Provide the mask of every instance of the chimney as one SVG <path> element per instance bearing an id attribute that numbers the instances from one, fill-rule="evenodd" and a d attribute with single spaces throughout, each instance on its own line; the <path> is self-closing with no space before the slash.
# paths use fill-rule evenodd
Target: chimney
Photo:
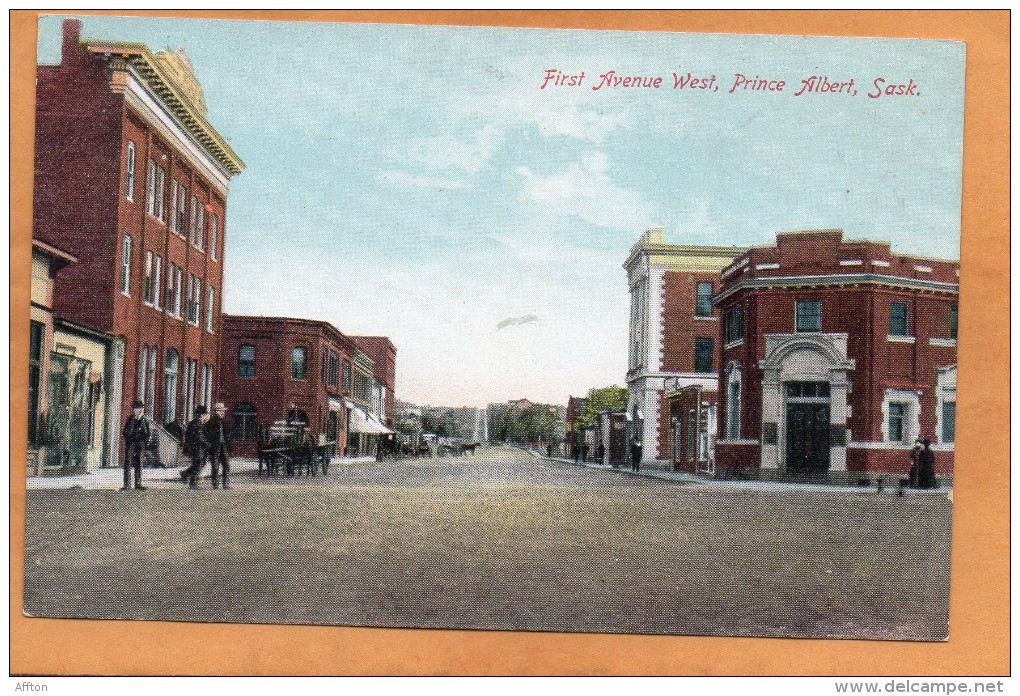
<path id="1" fill-rule="evenodd" d="M 664 244 L 664 228 L 648 228 L 644 234 L 641 242 L 647 244 Z"/>
<path id="2" fill-rule="evenodd" d="M 62 25 L 63 34 L 61 62 L 66 64 L 72 56 L 76 56 L 81 50 L 79 46 L 80 40 L 81 21 L 77 19 L 64 19 Z"/>

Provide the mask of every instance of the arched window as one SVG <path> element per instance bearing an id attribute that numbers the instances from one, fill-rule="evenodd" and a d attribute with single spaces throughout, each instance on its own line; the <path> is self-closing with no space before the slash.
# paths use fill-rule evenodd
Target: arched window
<path id="1" fill-rule="evenodd" d="M 238 377 L 255 377 L 255 346 L 248 344 L 240 346 L 238 354 Z"/>
<path id="2" fill-rule="evenodd" d="M 299 346 L 292 349 L 292 379 L 298 380 L 302 380 L 306 379 L 306 347 Z"/>
<path id="3" fill-rule="evenodd" d="M 165 358 L 165 373 L 164 406 L 163 416 L 166 423 L 170 423 L 177 420 L 177 385 L 179 366 L 179 356 L 176 350 L 172 348 L 167 351 Z"/>
<path id="4" fill-rule="evenodd" d="M 231 415 L 236 440 L 240 442 L 253 442 L 257 440 L 258 431 L 257 410 L 250 402 L 240 402 L 235 404 L 232 410 Z"/>
<path id="5" fill-rule="evenodd" d="M 303 410 L 294 408 L 296 409 L 290 409 L 287 414 L 287 424 L 299 425 L 303 427 L 308 427 L 309 421 L 307 414 Z"/>

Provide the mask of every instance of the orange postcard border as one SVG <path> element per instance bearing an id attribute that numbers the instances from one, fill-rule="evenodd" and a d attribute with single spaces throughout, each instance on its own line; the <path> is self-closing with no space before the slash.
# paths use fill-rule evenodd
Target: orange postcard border
<path id="1" fill-rule="evenodd" d="M 10 12 L 11 103 L 10 366 L 11 409 L 10 466 L 10 672 L 17 675 L 639 675 L 1009 675 L 1009 278 L 1009 11 L 762 11 L 161 11 L 75 12 L 85 14 L 451 25 L 501 26 L 695 32 L 953 39 L 967 42 L 962 224 L 959 368 L 960 378 L 949 641 L 943 643 L 539 633 L 38 619 L 22 615 L 28 334 L 34 106 L 35 53 L 38 11 Z M 185 646 L 188 660 L 182 664 L 178 657 Z"/>

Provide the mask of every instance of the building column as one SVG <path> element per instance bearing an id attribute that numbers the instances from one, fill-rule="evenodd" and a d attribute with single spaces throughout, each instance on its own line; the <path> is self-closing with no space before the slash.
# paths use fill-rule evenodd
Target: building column
<path id="1" fill-rule="evenodd" d="M 125 349 L 125 341 L 120 338 L 115 338 L 107 350 L 107 357 L 105 369 L 108 392 L 106 403 L 103 464 L 104 467 L 119 467 L 121 417 L 121 407 L 123 396 Z"/>
<path id="2" fill-rule="evenodd" d="M 762 415 L 760 465 L 760 469 L 778 473 L 784 467 L 780 457 L 780 437 L 785 438 L 785 426 L 784 401 L 780 376 L 780 365 L 763 367 L 761 402 Z"/>
<path id="3" fill-rule="evenodd" d="M 847 468 L 846 454 L 848 441 L 847 424 L 850 415 L 848 399 L 851 384 L 847 370 L 833 369 L 830 379 L 830 471 L 846 472 Z"/>

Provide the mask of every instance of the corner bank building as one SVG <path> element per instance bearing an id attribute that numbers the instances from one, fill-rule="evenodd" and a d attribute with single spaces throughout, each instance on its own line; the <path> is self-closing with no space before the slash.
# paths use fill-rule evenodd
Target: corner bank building
<path id="1" fill-rule="evenodd" d="M 748 474 L 768 478 L 816 478 L 839 482 L 864 478 L 865 472 L 905 475 L 910 466 L 909 450 L 917 438 L 930 438 L 939 477 L 952 477 L 954 453 L 959 262 L 893 254 L 888 243 L 843 240 L 840 229 L 778 234 L 775 246 L 750 248 L 721 271 L 719 290 L 712 302 L 722 318 L 720 329 L 722 354 L 718 369 L 719 414 L 716 465 L 718 475 Z"/>

